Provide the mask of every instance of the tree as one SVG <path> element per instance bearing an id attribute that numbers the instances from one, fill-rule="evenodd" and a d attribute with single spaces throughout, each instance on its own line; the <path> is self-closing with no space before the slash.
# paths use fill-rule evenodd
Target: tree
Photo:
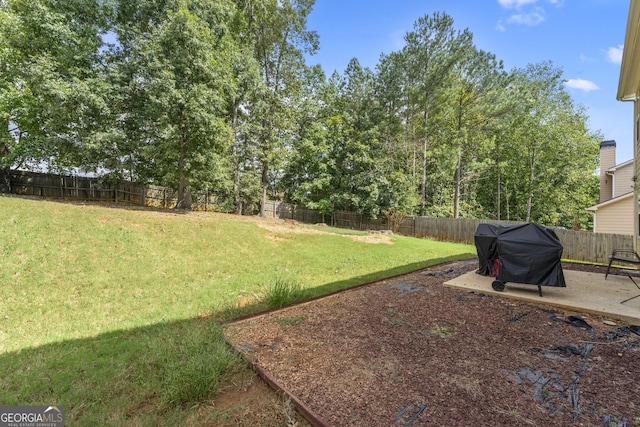
<path id="1" fill-rule="evenodd" d="M 477 179 L 482 171 L 491 166 L 489 153 L 495 140 L 495 132 L 498 128 L 497 120 L 509 112 L 511 107 L 509 98 L 505 96 L 509 80 L 507 74 L 502 69 L 502 64 L 496 60 L 494 55 L 473 48 L 467 48 L 462 59 L 456 67 L 456 77 L 452 86 L 452 113 L 449 120 L 454 135 L 452 139 L 455 143 L 455 156 L 456 160 L 454 178 L 453 218 L 458 218 L 460 210 L 461 189 L 464 184 Z"/>
<path id="2" fill-rule="evenodd" d="M 452 78 L 452 70 L 459 60 L 465 47 L 471 43 L 471 34 L 466 30 L 461 32 L 454 29 L 452 18 L 446 14 L 435 13 L 432 17 L 425 16 L 419 19 L 414 25 L 413 31 L 406 34 L 405 38 L 406 44 L 402 51 L 405 72 L 409 83 L 408 88 L 408 108 L 411 115 L 420 114 L 418 124 L 418 131 L 416 135 L 421 142 L 422 171 L 420 192 L 422 199 L 420 209 L 420 215 L 424 215 L 425 211 L 427 194 L 427 169 L 429 162 L 429 141 L 435 134 L 430 125 L 432 121 L 431 114 L 446 94 Z"/>
<path id="3" fill-rule="evenodd" d="M 570 227 L 575 216 L 584 218 L 587 214 L 582 212 L 590 203 L 583 204 L 593 193 L 593 175 L 597 167 L 598 143 L 602 138 L 589 130 L 587 124 L 588 120 L 583 107 L 576 106 L 564 88 L 562 70 L 553 66 L 549 61 L 514 70 L 513 75 L 518 108 L 510 135 L 510 142 L 504 149 L 505 157 L 504 180 L 509 196 L 508 210 L 511 218 L 527 221 L 537 221 L 547 224 L 564 224 Z"/>
<path id="4" fill-rule="evenodd" d="M 295 121 L 291 115 L 293 111 L 288 102 L 296 97 L 300 89 L 300 78 L 304 68 L 304 53 L 314 54 L 318 47 L 318 37 L 316 32 L 306 30 L 306 19 L 312 8 L 315 0 L 237 0 L 247 15 L 248 29 L 246 37 L 250 45 L 254 47 L 255 57 L 259 65 L 266 89 L 260 98 L 256 100 L 252 113 L 260 118 L 257 133 L 257 154 L 261 169 L 261 184 L 262 192 L 261 215 L 264 216 L 264 208 L 272 170 L 279 170 L 274 165 L 283 158 L 283 144 L 287 133 L 291 131 L 291 126 Z"/>
<path id="5" fill-rule="evenodd" d="M 124 9 L 129 15 L 121 18 L 121 48 L 118 68 L 124 77 L 129 89 L 121 100 L 124 118 L 120 121 L 125 141 L 131 141 L 126 150 L 145 160 L 145 165 L 138 169 L 139 175 L 168 186 L 178 188 L 178 199 L 176 207 L 189 208 L 191 204 L 189 189 L 193 186 L 204 190 L 217 185 L 224 175 L 228 175 L 229 163 L 225 151 L 233 136 L 228 107 L 239 80 L 234 79 L 233 60 L 239 49 L 235 43 L 231 29 L 235 16 L 234 4 L 223 0 L 212 3 L 205 0 L 180 0 L 169 6 L 164 17 L 152 9 L 147 11 L 145 2 L 138 3 L 138 8 Z M 143 13 L 147 20 L 131 24 L 128 20 Z M 138 25 L 146 31 L 132 35 L 131 25 Z M 158 21 L 151 19 L 154 15 L 159 16 Z"/>
<path id="6" fill-rule="evenodd" d="M 103 44 L 101 35 L 106 29 L 111 10 L 110 4 L 89 0 L 77 0 L 66 2 L 39 0 L 8 0 L 0 4 L 0 126 L 0 187 L 6 191 L 8 170 L 13 167 L 45 165 L 54 170 L 65 170 L 88 163 L 92 158 L 94 137 L 107 106 L 104 91 L 101 48 Z"/>
<path id="7" fill-rule="evenodd" d="M 252 118 L 250 114 L 252 103 L 264 93 L 264 88 L 261 81 L 257 64 L 250 52 L 243 50 L 232 58 L 232 75 L 234 82 L 230 96 L 231 118 L 231 126 L 233 133 L 231 148 L 231 159 L 233 170 L 233 193 L 234 209 L 236 214 L 242 214 L 244 201 L 243 192 L 241 183 L 244 166 L 248 157 L 246 148 L 251 147 L 251 136 L 253 125 Z M 244 194 L 246 190 L 251 185 L 244 185 Z"/>

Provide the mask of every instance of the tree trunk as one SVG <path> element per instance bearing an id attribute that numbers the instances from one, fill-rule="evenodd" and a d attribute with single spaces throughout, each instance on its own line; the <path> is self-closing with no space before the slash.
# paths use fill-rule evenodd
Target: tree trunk
<path id="1" fill-rule="evenodd" d="M 427 175 L 426 171 L 427 163 L 427 143 L 426 138 L 423 143 L 422 175 L 421 184 L 421 197 L 420 216 L 424 216 L 426 208 L 426 179 Z"/>
<path id="2" fill-rule="evenodd" d="M 189 183 L 187 178 L 185 169 L 186 143 L 181 142 L 180 146 L 179 165 L 178 163 L 179 180 L 178 187 L 177 202 L 175 208 L 178 209 L 184 209 L 188 210 L 192 209 L 191 191 L 187 191 Z"/>
<path id="3" fill-rule="evenodd" d="M 0 169 L 0 193 L 10 193 L 11 191 L 10 173 L 10 169 L 8 166 Z M 9 149 L 8 145 L 3 143 L 0 148 L 0 160 L 9 154 Z"/>
<path id="4" fill-rule="evenodd" d="M 420 216 L 424 216 L 426 209 L 426 191 L 427 169 L 427 148 L 428 150 L 427 136 L 425 135 L 423 143 L 422 152 L 422 168 L 421 191 L 421 197 Z M 427 127 L 427 123 L 429 114 L 428 109 L 425 109 L 423 116 L 425 129 Z"/>
<path id="5" fill-rule="evenodd" d="M 234 177 L 233 182 L 233 189 L 235 212 L 238 216 L 242 214 L 242 202 L 240 196 L 240 184 L 239 161 L 238 146 L 237 125 L 239 104 L 237 102 L 233 107 L 232 127 L 233 133 L 232 156 Z"/>
<path id="6" fill-rule="evenodd" d="M 9 143 L 13 137 L 9 129 L 9 117 L 3 117 L 1 128 L 0 145 L 0 165 L 4 163 L 3 159 L 9 155 Z M 10 180 L 10 165 L 7 164 L 5 167 L 0 167 L 0 193 L 10 193 L 11 189 Z"/>
<path id="7" fill-rule="evenodd" d="M 266 160 L 263 162 L 261 185 L 262 187 L 262 201 L 260 211 L 260 217 L 266 217 L 265 211 L 265 207 L 267 200 L 268 173 L 268 164 Z"/>
<path id="8" fill-rule="evenodd" d="M 1 168 L 0 171 L 0 193 L 10 193 L 11 191 L 10 169 L 8 168 Z"/>
<path id="9" fill-rule="evenodd" d="M 463 142 L 466 142 L 465 132 L 463 132 L 463 125 L 464 89 L 462 86 L 458 101 L 457 110 L 458 108 L 457 121 L 457 133 L 458 137 L 457 152 L 457 160 L 455 174 L 455 185 L 453 213 L 454 220 L 455 219 L 459 218 L 459 210 L 461 186 L 461 169 Z"/>
<path id="10" fill-rule="evenodd" d="M 499 166 L 498 165 L 497 176 L 497 220 L 500 221 L 501 219 L 501 174 Z"/>
<path id="11" fill-rule="evenodd" d="M 453 216 L 456 220 L 459 216 L 459 206 L 461 186 L 461 150 L 459 147 L 457 157 L 457 165 L 455 175 L 455 184 L 454 205 L 454 209 Z"/>
<path id="12" fill-rule="evenodd" d="M 528 193 L 526 209 L 526 215 L 525 222 L 530 222 L 532 205 L 533 193 L 533 185 L 535 176 L 535 172 L 534 168 L 535 164 L 535 149 L 533 149 L 530 154 L 529 158 L 530 162 L 530 171 L 528 183 Z"/>
<path id="13" fill-rule="evenodd" d="M 501 177 L 500 160 L 500 156 L 499 145 L 497 145 L 497 152 L 498 154 L 496 159 L 497 177 L 497 220 L 500 221 L 501 219 Z"/>

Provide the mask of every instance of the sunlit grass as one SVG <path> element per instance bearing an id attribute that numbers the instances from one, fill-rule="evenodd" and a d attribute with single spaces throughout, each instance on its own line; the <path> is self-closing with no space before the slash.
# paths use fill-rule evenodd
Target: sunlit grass
<path id="1" fill-rule="evenodd" d="M 456 256 L 473 256 L 472 247 L 392 235 L 393 245 L 358 242 L 339 234 L 289 233 L 286 239 L 272 239 L 270 231 L 250 221 L 240 221 L 232 216 L 215 214 L 184 214 L 0 197 L 0 284 L 0 353 L 66 339 L 87 337 L 100 333 L 211 314 L 214 308 L 233 304 L 247 295 L 264 293 L 264 285 L 280 280 L 298 284 L 312 296 L 328 292 Z"/>

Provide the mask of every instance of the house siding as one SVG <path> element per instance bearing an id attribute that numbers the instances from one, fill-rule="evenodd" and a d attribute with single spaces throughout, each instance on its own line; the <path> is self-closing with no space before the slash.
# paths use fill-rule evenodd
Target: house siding
<path id="1" fill-rule="evenodd" d="M 634 218 L 638 218 L 640 214 L 638 200 L 639 197 L 637 185 L 637 178 L 640 171 L 640 110 L 638 107 L 638 102 L 637 100 L 633 103 L 634 109 L 634 165 L 634 171 L 632 181 L 634 195 L 633 196 L 633 214 Z M 640 240 L 640 220 L 634 220 L 634 230 L 633 235 L 635 236 L 634 245 L 634 249 L 638 250 Z"/>
<path id="2" fill-rule="evenodd" d="M 613 177 L 613 198 L 629 193 L 633 188 L 632 183 L 633 183 L 632 179 L 634 174 L 634 166 L 632 161 L 619 168 L 616 168 L 615 173 Z"/>
<path id="3" fill-rule="evenodd" d="M 596 222 L 594 225 L 594 231 L 598 233 L 606 233 L 630 235 L 634 235 L 634 224 L 630 215 L 633 210 L 633 197 L 628 197 L 618 202 L 606 205 L 598 208 L 596 218 Z"/>

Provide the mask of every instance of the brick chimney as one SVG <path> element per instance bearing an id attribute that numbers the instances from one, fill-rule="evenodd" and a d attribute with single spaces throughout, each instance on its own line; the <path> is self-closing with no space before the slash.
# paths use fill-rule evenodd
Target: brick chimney
<path id="1" fill-rule="evenodd" d="M 606 173 L 608 169 L 616 165 L 616 144 L 615 140 L 609 140 L 600 142 L 600 203 L 611 199 L 613 192 L 612 177 Z"/>

